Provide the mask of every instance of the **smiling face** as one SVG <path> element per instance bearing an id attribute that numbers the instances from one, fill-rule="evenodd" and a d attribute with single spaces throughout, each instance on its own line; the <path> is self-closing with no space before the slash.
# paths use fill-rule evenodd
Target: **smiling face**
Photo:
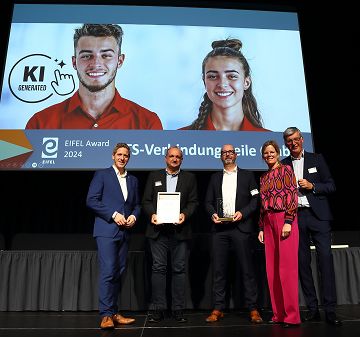
<path id="1" fill-rule="evenodd" d="M 301 156 L 303 149 L 303 142 L 304 142 L 303 138 L 299 132 L 295 132 L 291 135 L 287 136 L 285 140 L 285 144 L 290 151 L 292 156 L 296 158 L 298 158 Z"/>
<path id="2" fill-rule="evenodd" d="M 225 168 L 227 169 L 231 169 L 235 167 L 236 166 L 235 162 L 236 162 L 237 155 L 232 144 L 226 144 L 222 147 L 221 152 L 221 159 Z"/>
<path id="3" fill-rule="evenodd" d="M 114 165 L 116 166 L 120 173 L 123 173 L 128 162 L 130 157 L 129 151 L 128 149 L 124 147 L 121 147 L 117 149 L 117 151 L 112 156 L 113 162 L 114 160 Z"/>
<path id="4" fill-rule="evenodd" d="M 244 94 L 244 90 L 248 89 L 251 83 L 250 77 L 245 77 L 243 67 L 239 60 L 235 58 L 226 56 L 217 56 L 209 58 L 205 66 L 204 75 L 204 81 L 208 97 L 212 101 L 215 108 L 223 110 L 224 109 L 236 109 L 242 112 L 242 99 Z"/>
<path id="5" fill-rule="evenodd" d="M 262 149 L 262 157 L 268 166 L 270 168 L 271 168 L 279 162 L 279 158 L 280 154 L 277 151 L 273 145 L 268 145 Z"/>
<path id="6" fill-rule="evenodd" d="M 119 55 L 119 47 L 114 37 L 104 37 L 84 36 L 79 39 L 75 53 L 77 54 L 72 58 L 73 66 L 76 70 L 79 78 L 80 84 L 91 92 L 95 92 L 100 91 L 111 85 L 115 87 L 114 81 L 118 68 L 120 68 L 124 60 L 124 54 Z"/>
<path id="7" fill-rule="evenodd" d="M 183 157 L 181 151 L 177 148 L 170 148 L 168 151 L 166 156 L 165 157 L 166 166 L 169 173 L 173 173 L 177 172 L 180 168 L 182 161 Z"/>

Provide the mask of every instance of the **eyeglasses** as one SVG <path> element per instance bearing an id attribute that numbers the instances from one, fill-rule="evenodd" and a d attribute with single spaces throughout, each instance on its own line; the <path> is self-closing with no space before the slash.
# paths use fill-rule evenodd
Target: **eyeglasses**
<path id="1" fill-rule="evenodd" d="M 221 155 L 234 154 L 235 154 L 235 150 L 229 150 L 225 151 L 221 151 Z"/>
<path id="2" fill-rule="evenodd" d="M 297 137 L 295 138 L 286 140 L 286 144 L 290 145 L 294 143 L 298 143 L 302 138 L 303 137 Z"/>

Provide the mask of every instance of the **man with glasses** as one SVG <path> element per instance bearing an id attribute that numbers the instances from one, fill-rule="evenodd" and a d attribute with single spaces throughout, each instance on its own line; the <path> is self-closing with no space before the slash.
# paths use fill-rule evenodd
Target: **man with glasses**
<path id="1" fill-rule="evenodd" d="M 213 223 L 213 254 L 214 276 L 213 284 L 214 304 L 214 309 L 205 320 L 210 323 L 215 322 L 224 317 L 224 311 L 226 304 L 226 278 L 230 250 L 235 252 L 237 265 L 240 269 L 243 284 L 245 305 L 249 310 L 251 323 L 261 323 L 262 319 L 257 309 L 257 284 L 253 267 L 251 236 L 254 232 L 254 216 L 259 204 L 259 191 L 254 175 L 251 171 L 240 169 L 236 164 L 237 155 L 232 144 L 227 144 L 222 147 L 221 158 L 224 168 L 221 172 L 217 172 L 212 175 L 207 191 L 205 202 L 206 210 Z"/>
<path id="2" fill-rule="evenodd" d="M 322 155 L 304 151 L 303 146 L 304 140 L 301 131 L 295 127 L 289 127 L 283 133 L 283 137 L 285 144 L 290 151 L 290 156 L 283 159 L 283 163 L 293 167 L 298 185 L 298 215 L 299 237 L 299 272 L 300 280 L 308 311 L 304 319 L 306 321 L 320 321 L 321 318 L 318 306 L 318 301 L 311 268 L 311 256 L 310 245 L 311 239 L 315 246 L 319 264 L 322 296 L 326 322 L 332 325 L 338 326 L 342 324 L 341 320 L 337 319 L 335 311 L 336 303 L 336 295 L 335 278 L 331 248 L 331 230 L 330 223 L 333 219 L 332 214 L 328 200 L 328 195 L 336 191 L 335 184 L 328 167 Z"/>

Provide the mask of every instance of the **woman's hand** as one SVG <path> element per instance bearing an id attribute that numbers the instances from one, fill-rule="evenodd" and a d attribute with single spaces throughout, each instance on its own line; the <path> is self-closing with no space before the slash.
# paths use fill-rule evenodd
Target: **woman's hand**
<path id="1" fill-rule="evenodd" d="M 282 229 L 282 235 L 281 233 L 282 238 L 286 238 L 290 236 L 292 227 L 291 226 L 290 224 L 285 223 Z"/>
<path id="2" fill-rule="evenodd" d="M 258 235 L 258 240 L 262 243 L 264 244 L 264 232 L 262 231 L 260 231 Z"/>

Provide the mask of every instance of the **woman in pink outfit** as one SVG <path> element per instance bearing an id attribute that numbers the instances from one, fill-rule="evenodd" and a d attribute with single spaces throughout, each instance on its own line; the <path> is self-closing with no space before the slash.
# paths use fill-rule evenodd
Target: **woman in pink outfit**
<path id="1" fill-rule="evenodd" d="M 273 313 L 272 320 L 268 323 L 284 323 L 283 327 L 287 328 L 299 326 L 300 322 L 298 283 L 298 253 L 299 237 L 297 215 L 298 197 L 296 180 L 295 175 L 291 167 L 280 163 L 280 150 L 278 145 L 274 140 L 269 140 L 264 143 L 262 147 L 262 157 L 268 167 L 268 171 L 263 174 L 260 179 L 260 190 L 261 204 L 259 225 L 260 229 L 258 237 L 259 241 L 265 244 L 265 252 L 267 277 Z"/>

